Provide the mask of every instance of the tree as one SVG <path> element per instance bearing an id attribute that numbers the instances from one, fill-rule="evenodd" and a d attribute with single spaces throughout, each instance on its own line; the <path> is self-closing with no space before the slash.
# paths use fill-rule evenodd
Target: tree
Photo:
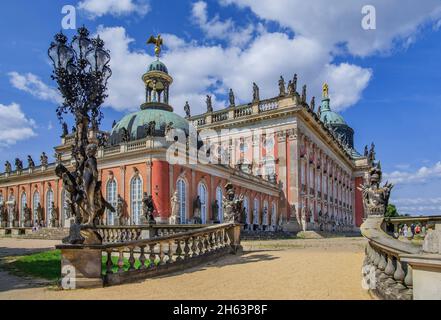
<path id="1" fill-rule="evenodd" d="M 396 217 L 400 216 L 400 215 L 397 210 L 395 205 L 391 204 L 388 204 L 385 215 L 385 217 Z"/>

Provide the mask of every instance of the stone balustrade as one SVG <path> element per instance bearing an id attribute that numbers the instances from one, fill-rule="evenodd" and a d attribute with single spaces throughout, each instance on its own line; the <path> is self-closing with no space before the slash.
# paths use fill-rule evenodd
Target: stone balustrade
<path id="1" fill-rule="evenodd" d="M 155 224 L 151 225 L 144 225 L 122 226 L 98 226 L 97 231 L 102 238 L 103 243 L 119 243 L 144 239 L 150 239 L 155 237 L 166 236 L 184 232 L 204 227 L 207 225 L 181 224 L 183 225 Z"/>
<path id="2" fill-rule="evenodd" d="M 366 254 L 363 265 L 363 280 L 364 288 L 370 290 L 380 298 L 390 300 L 409 300 L 413 299 L 413 284 L 412 267 L 406 262 L 402 261 L 402 256 L 409 254 L 422 254 L 422 247 L 400 241 L 394 238 L 383 231 L 384 221 L 384 217 L 369 217 L 362 225 L 360 229 L 363 235 L 368 241 L 365 252 Z"/>
<path id="3" fill-rule="evenodd" d="M 240 232 L 241 226 L 233 223 L 227 223 L 211 226 L 201 226 L 181 232 L 182 228 L 175 234 L 172 228 L 169 235 L 158 236 L 147 239 L 142 239 L 110 243 L 104 243 L 100 245 L 71 245 L 65 244 L 56 246 L 61 250 L 62 260 L 62 267 L 63 279 L 69 276 L 76 277 L 68 283 L 74 283 L 76 288 L 99 287 L 105 285 L 114 285 L 133 281 L 186 269 L 220 256 L 231 253 L 237 253 L 241 251 L 240 240 Z M 128 227 L 132 237 L 139 238 L 139 232 L 132 232 L 137 229 Z M 109 232 L 113 228 L 99 228 L 100 232 Z M 156 229 L 160 235 L 166 228 L 162 226 Z M 110 240 L 112 236 L 106 235 Z"/>

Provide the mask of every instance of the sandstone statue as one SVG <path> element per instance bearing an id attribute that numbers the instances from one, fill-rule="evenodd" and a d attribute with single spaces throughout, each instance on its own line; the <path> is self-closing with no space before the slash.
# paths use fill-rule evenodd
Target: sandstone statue
<path id="1" fill-rule="evenodd" d="M 148 222 L 150 224 L 155 224 L 156 222 L 154 218 L 154 214 L 155 208 L 152 196 L 151 195 L 147 195 L 147 192 L 144 192 L 143 198 L 142 201 L 142 211 L 145 218 Z"/>
<path id="2" fill-rule="evenodd" d="M 180 224 L 179 209 L 179 205 L 178 192 L 176 189 L 171 199 L 171 214 L 169 220 L 169 224 L 175 225 L 176 224 Z"/>
<path id="3" fill-rule="evenodd" d="M 359 186 L 358 189 L 362 192 L 364 209 L 366 214 L 369 216 L 373 215 L 376 216 L 381 216 L 385 214 L 389 201 L 390 193 L 393 185 L 387 182 L 385 184 L 383 187 L 380 187 L 382 176 L 381 164 L 378 162 L 377 164 L 373 164 L 369 172 L 369 176 L 368 181 L 364 184 Z"/>

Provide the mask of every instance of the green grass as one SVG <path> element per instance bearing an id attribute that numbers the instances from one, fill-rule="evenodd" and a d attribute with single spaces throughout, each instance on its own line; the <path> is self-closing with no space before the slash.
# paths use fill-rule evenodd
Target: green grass
<path id="1" fill-rule="evenodd" d="M 16 275 L 21 276 L 28 276 L 45 279 L 53 281 L 58 281 L 61 277 L 61 254 L 60 250 L 52 250 L 39 253 L 23 256 L 10 258 L 6 259 L 1 265 L 3 268 Z M 117 264 L 118 260 L 118 256 L 112 256 L 113 267 L 112 271 L 116 273 L 118 270 Z M 103 274 L 105 274 L 107 256 L 102 256 L 102 266 Z M 129 269 L 129 262 L 127 258 L 124 258 L 124 263 L 123 267 L 125 272 Z M 140 261 L 136 258 L 135 265 L 136 270 L 141 266 Z M 150 261 L 148 258 L 145 262 L 146 267 L 150 265 Z M 159 263 L 159 258 L 154 262 L 157 266 Z"/>
<path id="2" fill-rule="evenodd" d="M 29 276 L 51 280 L 55 281 L 61 278 L 61 273 L 60 263 L 61 259 L 61 254 L 59 250 L 50 250 L 52 251 L 47 251 L 30 255 L 16 257 L 12 260 L 4 262 L 3 265 L 7 270 L 16 275 L 23 276 Z"/>

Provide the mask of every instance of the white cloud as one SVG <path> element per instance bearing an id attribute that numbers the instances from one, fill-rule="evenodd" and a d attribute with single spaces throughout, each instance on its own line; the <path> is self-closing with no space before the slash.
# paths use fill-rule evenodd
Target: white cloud
<path id="1" fill-rule="evenodd" d="M 414 172 L 402 171 L 394 171 L 390 173 L 384 174 L 384 178 L 395 184 L 405 184 L 424 183 L 431 179 L 441 178 L 441 160 L 434 165 L 430 167 L 423 166 Z"/>
<path id="2" fill-rule="evenodd" d="M 240 46 L 244 46 L 251 40 L 254 30 L 254 26 L 251 24 L 243 28 L 238 28 L 232 20 L 233 19 L 228 19 L 225 21 L 221 21 L 218 15 L 217 15 L 211 19 L 208 18 L 207 7 L 207 3 L 203 1 L 196 1 L 192 7 L 192 18 L 204 32 L 208 38 L 217 39 L 221 39 L 229 41 L 231 45 Z"/>
<path id="3" fill-rule="evenodd" d="M 24 91 L 41 100 L 48 101 L 58 104 L 62 102 L 62 99 L 58 92 L 55 88 L 50 87 L 43 82 L 35 75 L 31 73 L 24 74 L 20 74 L 16 72 L 10 72 L 8 74 L 10 78 L 10 83 L 16 88 L 20 90 Z"/>
<path id="4" fill-rule="evenodd" d="M 282 26 L 290 29 L 298 35 L 313 39 L 319 42 L 325 47 L 334 51 L 338 51 L 337 46 L 343 44 L 350 54 L 364 56 L 392 50 L 396 42 L 402 41 L 405 47 L 413 41 L 413 37 L 424 23 L 437 23 L 441 17 L 441 3 L 437 0 L 413 1 L 389 0 L 372 0 L 368 3 L 364 0 L 343 0 L 331 2 L 327 0 L 304 1 L 300 0 L 218 0 L 223 5 L 235 4 L 240 7 L 248 7 L 261 19 L 277 22 Z M 360 26 L 363 17 L 361 13 L 362 7 L 367 4 L 372 5 L 376 8 L 376 18 L 377 30 L 365 30 Z"/>
<path id="5" fill-rule="evenodd" d="M 14 144 L 19 141 L 24 140 L 36 136 L 34 129 L 36 126 L 34 120 L 26 117 L 26 116 L 22 111 L 19 104 L 13 103 L 9 105 L 0 104 L 0 128 L 3 128 L 0 131 L 0 148 L 7 147 Z"/>
<path id="6" fill-rule="evenodd" d="M 260 85 L 261 97 L 273 97 L 277 95 L 277 81 L 280 75 L 284 76 L 287 82 L 297 72 L 299 76 L 299 89 L 304 83 L 308 84 L 308 100 L 313 94 L 320 95 L 322 82 L 329 81 L 332 95 L 335 99 L 332 103 L 334 109 L 340 110 L 358 101 L 363 90 L 367 85 L 371 77 L 371 70 L 344 63 L 337 65 L 332 63 L 332 55 L 315 40 L 299 36 L 289 38 L 287 34 L 263 32 L 255 37 L 247 48 L 243 49 L 232 45 L 224 48 L 219 45 L 201 45 L 195 42 L 185 42 L 174 35 L 163 34 L 166 49 L 162 58 L 174 80 L 170 95 L 171 102 L 177 112 L 183 114 L 182 108 L 187 99 L 192 107 L 192 115 L 205 111 L 205 95 L 211 93 L 222 94 L 232 87 L 239 102 L 250 102 L 252 92 L 252 81 Z M 107 48 L 111 51 L 113 75 L 109 83 L 109 97 L 105 103 L 118 110 L 136 110 L 145 100 L 144 87 L 140 77 L 154 57 L 142 51 L 133 51 L 128 46 L 134 41 L 127 34 L 123 27 L 100 27 L 98 32 L 106 43 Z M 225 106 L 224 101 L 218 101 L 213 97 L 215 109 Z"/>
<path id="7" fill-rule="evenodd" d="M 78 3 L 78 8 L 85 11 L 92 18 L 100 17 L 104 15 L 109 14 L 115 16 L 125 16 L 134 13 L 140 16 L 146 15 L 150 10 L 150 6 L 148 1 L 142 0 L 85 0 Z"/>

